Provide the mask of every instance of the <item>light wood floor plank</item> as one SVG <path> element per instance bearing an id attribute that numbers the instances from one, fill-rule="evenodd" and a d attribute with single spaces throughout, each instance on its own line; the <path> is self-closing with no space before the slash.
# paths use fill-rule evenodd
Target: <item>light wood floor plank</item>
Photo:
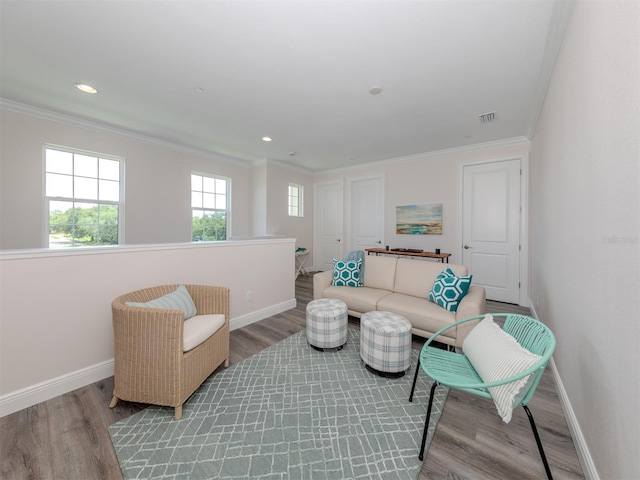
<path id="1" fill-rule="evenodd" d="M 107 430 L 108 425 L 133 414 L 147 406 L 122 401 L 113 409 L 108 408 L 113 386 L 113 378 L 108 378 L 0 419 L 0 478 L 8 480 L 38 479 L 47 480 L 121 480 L 122 476 Z M 506 426 L 499 418 L 491 401 L 456 392 L 451 392 L 418 480 L 434 479 L 485 480 L 508 479 L 545 479 L 543 467 L 526 415 L 522 409 L 516 410 L 513 421 Z M 560 405 L 552 375 L 547 370 L 530 404 L 555 478 L 559 480 L 571 480 L 584 478 Z M 230 333 L 230 363 L 234 364 L 305 328 L 305 306 L 313 298 L 311 276 L 300 276 L 296 281 L 297 307 Z M 488 310 L 494 313 L 503 312 L 529 313 L 527 309 L 512 305 L 488 302 Z M 418 392 L 415 401 L 424 403 L 426 409 L 428 392 Z M 349 328 L 359 328 L 359 319 L 349 317 Z M 414 337 L 413 347 L 420 349 L 425 339 Z"/>

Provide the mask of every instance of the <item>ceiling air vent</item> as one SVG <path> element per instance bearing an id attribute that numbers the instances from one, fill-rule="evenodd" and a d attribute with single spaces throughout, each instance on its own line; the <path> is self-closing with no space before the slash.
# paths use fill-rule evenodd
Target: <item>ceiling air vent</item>
<path id="1" fill-rule="evenodd" d="M 493 122 L 496 120 L 496 112 L 494 111 L 495 112 L 490 112 L 479 115 L 478 117 L 481 124 L 485 124 Z"/>

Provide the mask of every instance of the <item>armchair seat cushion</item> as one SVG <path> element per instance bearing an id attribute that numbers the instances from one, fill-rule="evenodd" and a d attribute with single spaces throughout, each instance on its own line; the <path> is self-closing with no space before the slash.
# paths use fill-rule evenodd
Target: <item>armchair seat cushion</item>
<path id="1" fill-rule="evenodd" d="M 205 315 L 197 315 L 185 320 L 184 324 L 183 339 L 183 351 L 188 352 L 202 343 L 222 327 L 225 323 L 225 314 L 207 314 Z"/>

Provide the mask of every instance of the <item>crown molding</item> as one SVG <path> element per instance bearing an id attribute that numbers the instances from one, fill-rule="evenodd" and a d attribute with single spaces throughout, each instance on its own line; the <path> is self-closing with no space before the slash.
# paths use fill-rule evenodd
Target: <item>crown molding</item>
<path id="1" fill-rule="evenodd" d="M 245 168 L 250 166 L 252 162 L 217 153 L 210 152 L 174 143 L 154 137 L 136 133 L 109 125 L 53 111 L 38 107 L 0 98 L 0 108 L 10 111 L 83 129 L 124 138 L 144 144 L 201 158 L 218 161 Z"/>
<path id="2" fill-rule="evenodd" d="M 354 166 L 323 171 L 319 172 L 315 172 L 314 177 L 319 177 L 327 175 L 343 174 L 373 167 L 386 166 L 394 165 L 422 160 L 426 160 L 447 155 L 453 155 L 470 152 L 481 152 L 498 148 L 512 146 L 519 146 L 530 147 L 530 142 L 528 138 L 524 136 L 519 136 L 506 139 L 463 146 L 416 154 L 361 164 Z"/>

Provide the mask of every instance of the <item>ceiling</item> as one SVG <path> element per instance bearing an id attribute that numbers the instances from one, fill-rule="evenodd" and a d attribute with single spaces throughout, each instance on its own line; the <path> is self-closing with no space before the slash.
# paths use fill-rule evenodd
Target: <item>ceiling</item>
<path id="1" fill-rule="evenodd" d="M 160 1 L 156 0 L 0 1 L 0 96 L 5 104 L 25 105 L 205 152 L 252 162 L 265 159 L 283 162 L 314 172 L 482 143 L 530 136 L 561 38 L 553 34 L 558 10 L 552 0 L 390 1 L 375 0 L 299 1 Z M 93 95 L 77 91 L 75 83 L 91 84 L 100 92 Z M 494 122 L 481 123 L 478 115 L 496 111 Z M 383 88 L 379 95 L 369 93 L 374 85 Z"/>

